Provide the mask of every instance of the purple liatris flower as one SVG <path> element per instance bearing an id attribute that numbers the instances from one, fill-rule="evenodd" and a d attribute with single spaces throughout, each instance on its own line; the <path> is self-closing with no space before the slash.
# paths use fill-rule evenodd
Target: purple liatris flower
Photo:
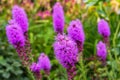
<path id="1" fill-rule="evenodd" d="M 41 68 L 39 64 L 37 63 L 32 63 L 30 67 L 30 69 L 33 73 L 36 79 L 37 80 L 41 80 L 42 76 L 40 73 Z"/>
<path id="2" fill-rule="evenodd" d="M 43 53 L 41 53 L 39 57 L 38 64 L 42 67 L 40 68 L 46 72 L 46 74 L 49 74 L 49 72 L 51 68 L 50 60 L 49 60 L 48 56 Z"/>
<path id="3" fill-rule="evenodd" d="M 64 27 L 64 13 L 63 8 L 58 1 L 54 6 L 53 9 L 53 15 L 52 13 L 53 19 L 53 23 L 54 29 L 56 33 L 63 33 Z"/>
<path id="4" fill-rule="evenodd" d="M 32 63 L 31 67 L 30 65 L 30 70 L 33 72 L 38 72 L 36 73 L 40 72 L 40 68 L 41 69 L 39 64 L 35 63 Z"/>
<path id="5" fill-rule="evenodd" d="M 28 19 L 26 14 L 23 8 L 20 8 L 20 7 L 16 5 L 16 6 L 13 7 L 12 12 L 12 17 L 16 22 L 17 23 L 18 23 L 21 28 L 22 28 L 23 32 L 27 32 L 28 30 Z"/>
<path id="6" fill-rule="evenodd" d="M 78 42 L 77 43 L 80 48 L 82 48 L 83 44 L 84 44 L 85 36 L 82 24 L 80 21 L 81 20 L 76 19 L 76 20 L 71 21 L 69 26 L 67 30 L 68 31 L 68 35 L 74 40 L 76 41 L 74 42 Z M 81 51 L 82 49 L 79 50 Z"/>
<path id="7" fill-rule="evenodd" d="M 104 37 L 109 37 L 110 35 L 110 28 L 107 22 L 108 21 L 106 21 L 103 19 L 101 19 L 98 23 L 98 30 L 99 34 L 103 36 Z"/>
<path id="8" fill-rule="evenodd" d="M 107 56 L 107 51 L 106 46 L 101 40 L 97 45 L 97 55 L 101 61 L 105 61 Z"/>
<path id="9" fill-rule="evenodd" d="M 9 43 L 10 43 L 15 47 L 19 45 L 20 46 L 24 46 L 25 44 L 25 40 L 21 27 L 19 27 L 19 25 L 15 23 L 14 24 L 14 20 L 13 22 L 11 19 L 10 24 L 9 23 L 6 27 L 6 33 Z"/>
<path id="10" fill-rule="evenodd" d="M 68 80 L 72 80 L 76 74 L 76 68 L 75 64 L 77 61 L 78 51 L 77 44 L 69 37 L 65 35 L 61 35 L 59 33 L 56 37 L 56 40 L 53 47 L 54 47 L 54 52 L 56 57 L 60 63 L 61 64 L 63 64 L 61 65 L 67 69 L 68 76 Z"/>
<path id="11" fill-rule="evenodd" d="M 58 60 L 62 65 L 62 66 L 66 68 L 70 68 L 71 66 L 75 66 L 75 64 L 77 61 L 77 57 L 78 51 L 76 43 L 69 37 L 68 37 L 64 35 L 59 35 L 59 33 L 56 37 L 56 40 L 54 44 L 54 51 L 55 55 Z"/>

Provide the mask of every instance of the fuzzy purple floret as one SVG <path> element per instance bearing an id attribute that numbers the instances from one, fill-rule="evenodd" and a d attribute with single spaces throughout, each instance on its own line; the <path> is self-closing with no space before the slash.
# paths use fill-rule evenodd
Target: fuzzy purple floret
<path id="1" fill-rule="evenodd" d="M 42 70 L 45 70 L 50 71 L 51 67 L 50 61 L 48 57 L 48 56 L 43 53 L 41 53 L 38 60 L 38 64 L 40 65 Z"/>
<path id="2" fill-rule="evenodd" d="M 63 33 L 64 27 L 64 13 L 63 8 L 58 1 L 53 7 L 53 12 L 52 16 L 53 18 L 53 23 L 54 29 L 56 33 Z"/>
<path id="3" fill-rule="evenodd" d="M 74 40 L 77 42 L 81 42 L 79 43 L 84 44 L 85 36 L 82 24 L 80 21 L 81 20 L 76 19 L 76 20 L 71 21 L 69 26 L 67 30 L 68 31 L 68 35 Z"/>
<path id="4" fill-rule="evenodd" d="M 10 24 L 6 26 L 6 33 L 9 43 L 13 45 L 15 48 L 18 44 L 20 46 L 24 46 L 25 44 L 25 40 L 21 27 L 20 28 L 18 24 L 17 24 L 12 21 L 10 21 L 14 23 L 10 23 Z"/>
<path id="5" fill-rule="evenodd" d="M 104 37 L 109 37 L 110 35 L 110 28 L 108 22 L 103 19 L 101 19 L 98 23 L 98 30 L 99 34 L 103 36 Z"/>
<path id="6" fill-rule="evenodd" d="M 67 68 L 67 69 L 71 67 L 71 66 L 75 66 L 75 64 L 77 61 L 78 49 L 76 44 L 71 38 L 66 36 L 67 35 L 62 35 L 58 34 L 56 37 L 56 40 L 53 46 L 54 48 L 54 52 L 56 57 L 60 63 L 61 65 L 62 63 L 63 67 Z"/>
<path id="7" fill-rule="evenodd" d="M 107 55 L 107 51 L 106 46 L 101 40 L 97 45 L 97 55 L 100 59 L 104 61 L 105 60 L 106 60 Z"/>
<path id="8" fill-rule="evenodd" d="M 33 72 L 38 73 L 36 72 L 40 72 L 40 68 L 41 69 L 39 64 L 35 63 L 32 63 L 31 67 L 30 65 L 30 70 Z"/>
<path id="9" fill-rule="evenodd" d="M 28 30 L 28 19 L 26 14 L 23 8 L 20 7 L 16 5 L 16 6 L 13 7 L 12 12 L 12 18 L 19 24 L 23 31 L 23 32 L 27 32 Z"/>

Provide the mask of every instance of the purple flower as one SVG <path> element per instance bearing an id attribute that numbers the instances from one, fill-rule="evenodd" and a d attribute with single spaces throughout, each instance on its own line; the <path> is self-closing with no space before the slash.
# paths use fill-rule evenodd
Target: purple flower
<path id="1" fill-rule="evenodd" d="M 84 50 L 83 49 L 83 46 L 85 38 L 85 36 L 82 24 L 80 21 L 81 20 L 76 19 L 76 20 L 71 21 L 69 26 L 67 30 L 68 31 L 68 35 L 74 40 L 76 41 L 74 42 L 76 42 L 78 46 L 80 51 Z"/>
<path id="2" fill-rule="evenodd" d="M 97 45 L 97 56 L 101 59 L 99 60 L 105 61 L 107 56 L 107 51 L 106 46 L 101 40 Z"/>
<path id="3" fill-rule="evenodd" d="M 106 21 L 103 19 L 101 19 L 98 23 L 98 30 L 99 34 L 103 36 L 104 37 L 109 37 L 110 35 L 110 29 L 108 24 L 107 21 Z"/>
<path id="4" fill-rule="evenodd" d="M 23 8 L 20 8 L 20 7 L 16 5 L 16 6 L 13 7 L 12 12 L 12 16 L 14 20 L 18 23 L 21 28 L 22 28 L 23 32 L 27 32 L 28 30 L 28 21 L 27 16 Z"/>
<path id="5" fill-rule="evenodd" d="M 83 45 L 85 38 L 85 37 L 82 24 L 78 19 L 76 20 L 71 21 L 69 26 L 67 30 L 68 32 L 68 34 L 73 40 L 81 42 Z"/>
<path id="6" fill-rule="evenodd" d="M 39 57 L 38 64 L 42 67 L 40 68 L 46 71 L 50 71 L 51 67 L 50 61 L 48 57 L 48 56 L 43 53 L 41 53 Z"/>
<path id="7" fill-rule="evenodd" d="M 40 72 L 40 68 L 41 69 L 39 64 L 35 63 L 32 63 L 31 67 L 30 65 L 30 70 L 35 73 L 36 73 Z"/>
<path id="8" fill-rule="evenodd" d="M 54 6 L 53 9 L 53 15 L 52 13 L 53 19 L 53 23 L 54 29 L 56 33 L 63 33 L 64 27 L 64 13 L 63 8 L 58 1 Z"/>
<path id="9" fill-rule="evenodd" d="M 69 68 L 73 66 L 75 66 L 75 64 L 77 61 L 78 50 L 77 47 L 76 43 L 69 37 L 65 36 L 67 35 L 62 35 L 58 34 L 56 37 L 56 40 L 53 46 L 54 48 L 54 52 L 56 57 L 60 63 L 61 65 L 62 63 L 62 66 L 68 69 Z"/>
<path id="10" fill-rule="evenodd" d="M 13 45 L 15 47 L 18 45 L 22 47 L 23 46 L 25 45 L 25 40 L 21 27 L 19 27 L 19 25 L 15 23 L 14 24 L 14 20 L 13 22 L 11 19 L 10 24 L 9 23 L 6 27 L 6 33 L 9 43 Z"/>

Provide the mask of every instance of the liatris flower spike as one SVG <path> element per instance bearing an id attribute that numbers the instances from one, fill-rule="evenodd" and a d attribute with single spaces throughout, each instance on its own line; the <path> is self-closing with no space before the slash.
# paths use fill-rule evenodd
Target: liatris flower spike
<path id="1" fill-rule="evenodd" d="M 10 20 L 8 25 L 6 27 L 6 33 L 9 43 L 13 45 L 18 53 L 19 56 L 22 61 L 24 66 L 27 66 L 29 63 L 29 58 L 26 54 L 25 49 L 25 38 L 23 34 L 23 32 L 21 28 L 14 20 Z"/>
<path id="2" fill-rule="evenodd" d="M 83 49 L 83 46 L 85 38 L 85 36 L 82 24 L 80 21 L 81 20 L 76 19 L 76 20 L 71 21 L 69 26 L 67 30 L 68 31 L 68 35 L 74 40 L 75 40 L 75 41 L 77 44 L 79 48 L 80 53 Z"/>
<path id="3" fill-rule="evenodd" d="M 22 29 L 21 30 L 21 26 L 20 28 L 19 25 L 15 23 L 15 21 L 14 20 L 10 20 L 8 25 L 6 27 L 6 33 L 9 43 L 13 45 L 16 49 L 16 50 L 18 53 L 18 54 L 24 65 L 26 64 L 28 59 L 24 51 L 25 41 L 25 40 Z"/>
<path id="4" fill-rule="evenodd" d="M 22 30 L 19 26 L 20 25 L 16 24 L 14 20 L 10 20 L 12 21 L 9 21 L 9 23 L 6 27 L 6 33 L 9 43 L 11 44 L 16 48 L 18 46 L 22 47 L 23 46 L 25 45 L 25 40 Z"/>
<path id="5" fill-rule="evenodd" d="M 54 52 L 56 57 L 60 63 L 61 64 L 63 64 L 61 65 L 67 69 L 68 76 L 68 79 L 70 80 L 74 77 L 76 73 L 76 69 L 75 65 L 77 61 L 78 50 L 77 45 L 70 37 L 68 37 L 65 35 L 58 34 L 56 37 L 56 40 L 53 46 L 54 48 Z"/>
<path id="6" fill-rule="evenodd" d="M 36 73 L 40 72 L 40 68 L 41 69 L 39 64 L 35 63 L 32 63 L 31 67 L 30 65 L 30 70 L 35 73 Z"/>
<path id="7" fill-rule="evenodd" d="M 106 61 L 107 53 L 107 49 L 105 44 L 101 41 L 99 43 L 98 41 L 97 48 L 97 55 L 100 61 L 101 60 L 104 64 Z"/>
<path id="8" fill-rule="evenodd" d="M 63 8 L 58 1 L 53 7 L 53 15 L 52 13 L 53 21 L 54 31 L 57 33 L 61 33 L 62 35 L 64 28 L 64 13 Z"/>
<path id="9" fill-rule="evenodd" d="M 108 22 L 103 19 L 101 19 L 98 23 L 98 30 L 99 34 L 103 36 L 104 40 L 105 43 L 108 44 L 109 44 L 109 40 L 110 32 L 110 28 Z"/>
<path id="10" fill-rule="evenodd" d="M 45 72 L 48 76 L 51 68 L 51 66 L 50 61 L 48 57 L 48 56 L 43 53 L 41 53 L 39 57 L 38 64 L 40 65 L 41 69 L 45 71 Z"/>
<path id="11" fill-rule="evenodd" d="M 36 63 L 32 63 L 32 66 L 31 64 L 30 69 L 33 73 L 36 79 L 37 80 L 41 80 L 42 76 L 40 73 L 41 67 L 40 69 L 40 65 Z"/>
<path id="12" fill-rule="evenodd" d="M 12 17 L 16 22 L 17 23 L 18 23 L 21 28 L 22 28 L 23 32 L 27 32 L 28 30 L 28 19 L 26 14 L 23 8 L 18 7 L 20 6 L 15 5 L 12 10 Z"/>
<path id="13" fill-rule="evenodd" d="M 12 17 L 15 22 L 19 25 L 19 28 L 20 26 L 22 30 L 25 38 L 25 50 L 24 50 L 26 54 L 25 55 L 29 57 L 29 61 L 30 60 L 30 56 L 31 50 L 30 43 L 28 37 L 28 20 L 27 15 L 24 10 L 24 9 L 16 5 L 12 8 Z"/>

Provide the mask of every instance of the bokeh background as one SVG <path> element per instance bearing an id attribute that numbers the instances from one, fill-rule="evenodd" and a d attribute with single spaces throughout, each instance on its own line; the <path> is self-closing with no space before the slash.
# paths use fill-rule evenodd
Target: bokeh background
<path id="1" fill-rule="evenodd" d="M 49 76 L 43 76 L 43 80 L 67 80 L 66 70 L 61 66 L 55 58 L 52 45 L 53 45 L 55 34 L 53 29 L 52 18 L 52 8 L 54 4 L 58 1 L 60 1 L 64 9 L 65 15 L 65 32 L 71 20 L 73 20 L 77 18 L 81 20 L 83 24 L 86 38 L 84 46 L 84 50 L 83 55 L 84 56 L 83 60 L 79 61 L 79 64 L 77 64 L 77 75 L 74 80 L 93 80 L 94 77 L 94 80 L 120 80 L 120 0 L 0 0 L 0 80 L 32 80 L 31 76 L 30 76 L 26 70 L 22 65 L 20 60 L 13 46 L 8 43 L 7 38 L 5 32 L 5 28 L 8 22 L 11 18 L 11 10 L 14 5 L 18 5 L 24 8 L 28 16 L 29 22 L 29 37 L 32 49 L 32 52 L 34 61 L 37 61 L 37 59 L 41 52 L 45 52 L 49 57 L 51 61 L 52 67 L 51 71 Z M 99 61 L 88 61 L 87 58 L 96 55 L 96 45 L 99 40 L 102 40 L 102 37 L 98 34 L 97 29 L 97 23 L 100 18 L 103 18 L 108 21 L 111 30 L 110 43 L 110 48 L 108 51 L 107 62 L 107 66 L 103 67 L 101 66 Z"/>

